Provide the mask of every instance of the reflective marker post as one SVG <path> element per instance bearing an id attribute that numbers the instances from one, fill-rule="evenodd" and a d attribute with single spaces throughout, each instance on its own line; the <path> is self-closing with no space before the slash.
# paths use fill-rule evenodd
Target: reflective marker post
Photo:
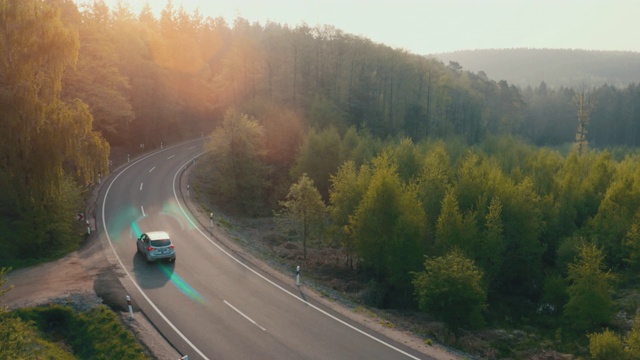
<path id="1" fill-rule="evenodd" d="M 187 196 L 189 199 L 190 195 L 190 185 L 187 185 Z"/>
<path id="2" fill-rule="evenodd" d="M 133 317 L 133 312 L 131 303 L 131 299 L 129 295 L 126 296 L 129 313 L 129 316 L 130 320 L 133 320 L 134 316 Z"/>
<path id="3" fill-rule="evenodd" d="M 297 266 L 296 269 L 296 286 L 299 286 L 300 284 L 300 266 Z"/>
<path id="4" fill-rule="evenodd" d="M 210 228 L 213 229 L 213 213 L 210 213 Z"/>

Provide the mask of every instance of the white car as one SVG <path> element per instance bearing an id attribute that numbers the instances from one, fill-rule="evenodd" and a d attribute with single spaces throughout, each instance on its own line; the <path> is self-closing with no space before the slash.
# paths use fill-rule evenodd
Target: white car
<path id="1" fill-rule="evenodd" d="M 154 232 L 143 233 L 137 240 L 137 251 L 146 257 L 147 262 L 152 262 L 161 259 L 166 259 L 170 261 L 175 261 L 176 255 L 174 246 L 170 239 L 169 234 L 163 231 L 152 231 Z"/>

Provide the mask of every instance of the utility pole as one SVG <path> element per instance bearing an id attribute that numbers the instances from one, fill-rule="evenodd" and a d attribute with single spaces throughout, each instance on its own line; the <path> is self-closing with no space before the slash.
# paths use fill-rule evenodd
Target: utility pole
<path id="1" fill-rule="evenodd" d="M 586 153 L 588 147 L 588 143 L 586 136 L 588 131 L 587 127 L 589 126 L 590 115 L 594 108 L 595 104 L 590 95 L 583 91 L 576 94 L 574 98 L 574 101 L 578 107 L 578 128 L 575 141 L 575 148 L 579 155 Z"/>

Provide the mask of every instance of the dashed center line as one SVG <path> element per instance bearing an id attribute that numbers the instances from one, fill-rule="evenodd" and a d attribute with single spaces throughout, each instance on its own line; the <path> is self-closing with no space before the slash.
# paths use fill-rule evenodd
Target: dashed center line
<path id="1" fill-rule="evenodd" d="M 150 173 L 154 171 L 156 167 L 155 166 L 153 167 L 149 170 L 149 174 Z"/>
<path id="2" fill-rule="evenodd" d="M 143 217 L 146 217 L 146 214 L 145 214 L 143 206 L 141 206 L 141 210 Z"/>
<path id="3" fill-rule="evenodd" d="M 252 319 L 243 313 L 228 302 L 229 301 L 224 300 L 224 303 L 230 307 L 239 314 L 252 323 L 263 331 L 266 331 L 266 329 L 258 324 Z"/>
<path id="4" fill-rule="evenodd" d="M 143 183 L 141 183 L 140 186 L 140 191 L 142 191 L 143 187 Z"/>
<path id="5" fill-rule="evenodd" d="M 174 155 L 172 155 L 168 157 L 167 160 L 172 158 L 176 156 Z"/>

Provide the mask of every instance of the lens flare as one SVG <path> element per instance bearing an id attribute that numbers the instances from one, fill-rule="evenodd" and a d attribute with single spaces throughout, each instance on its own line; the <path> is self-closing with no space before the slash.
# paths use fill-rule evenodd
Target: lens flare
<path id="1" fill-rule="evenodd" d="M 126 234 L 130 229 L 134 229 L 133 224 L 136 224 L 140 219 L 140 212 L 132 207 L 129 207 L 118 212 L 114 218 L 108 222 L 107 229 L 111 239 L 115 243 L 119 243 L 122 239 L 122 233 Z M 136 219 L 132 224 L 131 219 Z M 140 233 L 138 228 L 138 237 Z M 134 227 L 137 228 L 137 225 Z"/>
<path id="2" fill-rule="evenodd" d="M 200 304 L 204 304 L 204 300 L 200 294 L 200 293 L 188 284 L 178 275 L 171 269 L 169 265 L 162 263 L 158 264 L 161 271 L 171 282 L 175 287 L 188 297 L 195 302 Z"/>
<path id="3" fill-rule="evenodd" d="M 134 236 L 135 239 L 138 239 L 142 234 L 143 233 L 139 227 L 138 222 L 139 219 L 138 219 L 131 223 L 131 231 Z"/>
<path id="4" fill-rule="evenodd" d="M 180 223 L 182 229 L 193 229 L 196 222 L 194 218 L 192 218 L 190 212 L 185 215 L 177 205 L 175 202 L 167 202 L 163 204 L 163 205 L 161 214 L 169 216 L 173 218 Z M 190 221 L 184 222 L 185 218 Z"/>

